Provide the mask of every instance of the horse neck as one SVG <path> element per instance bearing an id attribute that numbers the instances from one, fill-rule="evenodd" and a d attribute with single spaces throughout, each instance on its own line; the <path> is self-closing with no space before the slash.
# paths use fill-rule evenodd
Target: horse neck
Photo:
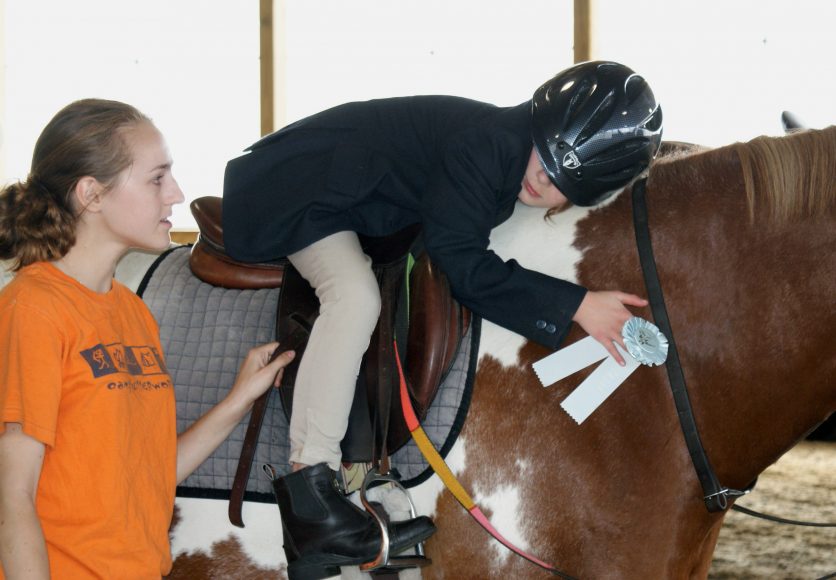
<path id="1" fill-rule="evenodd" d="M 706 199 L 705 203 L 692 203 L 672 219 L 679 242 L 660 242 L 660 270 L 667 273 L 670 310 L 704 440 L 717 469 L 739 479 L 732 485 L 742 485 L 779 457 L 834 408 L 834 361 L 826 345 L 834 343 L 833 277 L 810 275 L 821 270 L 836 227 L 833 219 L 810 219 L 787 225 L 750 220 L 741 171 L 731 148 L 705 155 L 704 164 L 691 168 L 710 175 L 707 188 L 696 179 L 678 183 L 689 198 Z M 833 272 L 833 257 L 824 271 Z M 689 244 L 683 257 L 674 255 Z"/>
<path id="2" fill-rule="evenodd" d="M 651 233 L 657 266 L 696 418 L 705 447 L 723 483 L 743 487 L 836 408 L 834 355 L 828 350 L 833 343 L 836 324 L 832 298 L 836 293 L 832 276 L 818 275 L 811 282 L 810 273 L 835 271 L 834 258 L 817 251 L 831 247 L 836 226 L 832 218 L 788 226 L 750 223 L 739 158 L 731 147 L 692 155 L 654 168 L 647 186 Z M 590 288 L 614 288 L 646 295 L 636 254 L 629 204 L 633 197 L 628 193 L 579 224 L 578 243 L 587 249 L 579 266 L 579 281 Z M 649 309 L 637 314 L 651 320 Z"/>

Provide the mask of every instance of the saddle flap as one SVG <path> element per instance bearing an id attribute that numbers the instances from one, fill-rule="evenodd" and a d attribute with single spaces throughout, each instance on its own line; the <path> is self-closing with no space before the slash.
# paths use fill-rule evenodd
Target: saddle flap
<path id="1" fill-rule="evenodd" d="M 446 276 L 435 267 L 426 254 L 422 254 L 415 263 L 411 273 L 410 286 L 409 325 L 405 364 L 405 371 L 416 414 L 422 418 L 431 404 L 446 373 L 452 364 L 461 339 L 466 331 L 462 314 L 463 310 L 452 297 Z"/>

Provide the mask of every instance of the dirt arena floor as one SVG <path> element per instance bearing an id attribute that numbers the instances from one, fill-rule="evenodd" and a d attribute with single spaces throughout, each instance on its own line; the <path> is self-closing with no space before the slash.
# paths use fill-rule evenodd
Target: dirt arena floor
<path id="1" fill-rule="evenodd" d="M 792 526 L 773 523 L 732 511 L 726 518 L 718 543 L 709 577 L 710 580 L 751 579 L 813 580 L 836 577 L 836 528 L 823 528 Z M 739 501 L 739 505 L 755 510 L 796 520 L 836 522 L 836 442 L 819 442 L 805 441 L 797 446 L 762 474 L 754 491 Z"/>

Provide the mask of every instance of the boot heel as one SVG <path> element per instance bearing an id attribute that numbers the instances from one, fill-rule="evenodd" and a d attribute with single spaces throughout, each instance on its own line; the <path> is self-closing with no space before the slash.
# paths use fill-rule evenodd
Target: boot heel
<path id="1" fill-rule="evenodd" d="M 287 570 L 288 580 L 320 580 L 341 575 L 340 567 L 313 562 L 306 562 L 303 560 L 297 560 L 288 565 Z"/>

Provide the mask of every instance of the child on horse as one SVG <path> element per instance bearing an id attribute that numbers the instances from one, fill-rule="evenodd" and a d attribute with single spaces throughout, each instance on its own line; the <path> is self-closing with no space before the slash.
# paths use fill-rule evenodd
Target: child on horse
<path id="1" fill-rule="evenodd" d="M 379 547 L 363 539 L 375 535 L 373 519 L 362 511 L 336 510 L 328 520 L 305 515 L 301 506 L 341 505 L 333 481 L 341 460 L 340 442 L 345 434 L 359 368 L 380 311 L 379 288 L 357 235 L 386 236 L 413 224 L 421 224 L 424 245 L 432 261 L 447 275 L 454 296 L 475 313 L 543 345 L 556 349 L 574 320 L 624 364 L 613 343 L 623 344 L 620 330 L 632 313 L 625 307 L 647 305 L 641 297 L 616 291 L 590 291 L 575 284 L 525 269 L 514 260 L 504 261 L 488 249 L 490 230 L 510 217 L 517 203 L 556 211 L 570 202 L 582 206 L 596 205 L 648 168 L 661 143 L 662 112 L 645 80 L 627 67 L 613 62 L 586 62 L 563 71 L 537 89 L 532 100 L 507 108 L 450 96 L 417 96 L 345 104 L 308 117 L 260 140 L 226 166 L 223 203 L 224 241 L 227 253 L 241 261 L 271 261 L 285 256 L 315 290 L 321 306 L 296 378 L 290 433 L 292 473 L 281 479 L 276 487 L 285 533 L 290 578 L 321 578 L 336 566 L 372 560 Z M 433 533 L 430 522 L 413 521 L 416 527 L 405 542 Z"/>

